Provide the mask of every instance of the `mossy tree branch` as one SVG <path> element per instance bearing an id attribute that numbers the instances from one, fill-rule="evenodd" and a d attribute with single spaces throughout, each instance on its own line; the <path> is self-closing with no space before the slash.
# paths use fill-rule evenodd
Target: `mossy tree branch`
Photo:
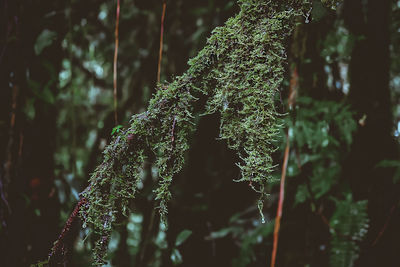
<path id="1" fill-rule="evenodd" d="M 85 200 L 78 208 L 84 223 L 84 227 L 89 226 L 99 235 L 95 249 L 95 264 L 99 265 L 103 263 L 116 214 L 120 212 L 127 214 L 129 201 L 134 199 L 142 174 L 146 151 L 152 151 L 156 157 L 155 165 L 158 169 L 159 185 L 155 191 L 162 222 L 166 223 L 167 204 L 172 194 L 168 191 L 174 175 L 181 170 L 184 164 L 184 156 L 189 147 L 188 138 L 195 129 L 195 117 L 201 114 L 221 113 L 220 138 L 226 140 L 230 148 L 236 150 L 242 161 L 238 163 L 242 176 L 239 181 L 249 181 L 261 195 L 259 206 L 262 210 L 262 201 L 266 195 L 265 186 L 268 182 L 273 168 L 271 154 L 275 149 L 272 143 L 279 131 L 278 115 L 274 107 L 274 99 L 283 79 L 285 58 L 285 43 L 292 30 L 296 17 L 309 10 L 310 6 L 307 0 L 238 0 L 241 9 L 238 15 L 228 20 L 225 25 L 214 30 L 206 45 L 195 58 L 190 60 L 187 72 L 170 83 L 159 85 L 146 112 L 133 116 L 129 128 L 119 132 L 105 149 L 103 162 L 97 167 L 90 179 L 90 186 L 81 194 Z M 202 96 L 208 96 L 208 102 L 201 112 L 194 111 L 195 102 Z M 57 243 L 63 241 L 59 239 L 53 249 L 53 256 L 58 247 Z"/>

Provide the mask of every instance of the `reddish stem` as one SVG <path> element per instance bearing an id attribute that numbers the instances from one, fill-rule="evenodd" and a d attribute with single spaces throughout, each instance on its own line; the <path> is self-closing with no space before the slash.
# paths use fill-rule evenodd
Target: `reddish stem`
<path id="1" fill-rule="evenodd" d="M 271 261 L 271 267 L 275 266 L 277 251 L 279 234 L 281 217 L 282 217 L 282 212 L 284 199 L 284 195 L 285 191 L 284 188 L 285 184 L 286 172 L 288 162 L 290 146 L 289 148 L 289 136 L 287 133 L 286 137 L 287 141 L 286 142 L 286 146 L 284 155 L 284 159 L 282 169 L 281 181 L 280 186 L 280 190 L 278 208 L 275 222 L 274 233 L 273 249 Z"/>
<path id="2" fill-rule="evenodd" d="M 79 229 L 79 216 L 79 212 L 81 208 L 86 202 L 86 198 L 82 198 L 77 204 L 74 209 L 67 221 L 61 233 L 56 241 L 53 246 L 51 252 L 49 256 L 49 263 L 55 264 L 59 264 L 61 263 L 66 264 L 66 260 L 67 254 L 72 245 L 74 238 L 74 230 Z"/>
<path id="3" fill-rule="evenodd" d="M 376 245 L 380 239 L 387 228 L 394 212 L 397 205 L 396 205 L 392 206 L 392 207 L 390 211 L 390 213 L 383 227 L 379 233 L 376 238 L 371 245 L 371 247 Z"/>
<path id="4" fill-rule="evenodd" d="M 271 267 L 275 267 L 279 236 L 280 224 L 281 219 L 282 215 L 283 206 L 285 191 L 285 184 L 286 172 L 288 163 L 290 147 L 289 134 L 289 129 L 286 135 L 286 145 L 284 155 L 281 178 L 280 187 L 279 200 L 277 212 L 274 229 L 274 235 L 273 248 L 271 260 Z M 296 90 L 298 82 L 298 77 L 297 68 L 295 67 L 292 73 L 292 76 L 290 82 L 289 93 L 289 97 L 288 104 L 290 110 L 293 106 L 295 104 Z"/>
<path id="5" fill-rule="evenodd" d="M 163 41 L 164 23 L 166 7 L 166 1 L 163 1 L 163 6 L 161 20 L 161 25 L 160 38 L 159 55 L 158 65 L 157 76 L 157 83 L 161 82 L 160 81 L 161 67 L 162 58 L 163 42 Z"/>

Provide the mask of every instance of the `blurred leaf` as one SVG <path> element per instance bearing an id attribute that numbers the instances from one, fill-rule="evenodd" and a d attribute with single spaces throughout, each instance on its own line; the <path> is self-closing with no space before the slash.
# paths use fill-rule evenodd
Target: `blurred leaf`
<path id="1" fill-rule="evenodd" d="M 182 256 L 178 249 L 174 248 L 173 249 L 171 253 L 171 260 L 175 266 L 176 265 L 181 264 L 183 261 Z"/>
<path id="2" fill-rule="evenodd" d="M 400 161 L 394 160 L 384 160 L 380 162 L 379 162 L 376 167 L 384 167 L 382 168 L 391 167 L 400 167 Z"/>
<path id="3" fill-rule="evenodd" d="M 44 29 L 39 35 L 36 40 L 34 47 L 35 54 L 38 55 L 43 51 L 43 49 L 51 45 L 56 38 L 57 37 L 57 33 L 49 30 L 48 29 Z"/>
<path id="4" fill-rule="evenodd" d="M 37 217 L 41 216 L 41 212 L 40 209 L 34 209 L 34 212 Z"/>
<path id="5" fill-rule="evenodd" d="M 30 98 L 29 100 L 28 98 L 24 107 L 24 112 L 26 116 L 29 120 L 33 120 L 35 117 L 35 115 L 36 113 L 34 104 L 35 100 L 34 98 Z"/>
<path id="6" fill-rule="evenodd" d="M 45 87 L 42 92 L 41 97 L 44 101 L 50 104 L 54 104 L 55 103 L 55 99 L 54 95 L 51 91 L 49 87 Z"/>
<path id="7" fill-rule="evenodd" d="M 234 7 L 235 2 L 233 1 L 228 2 L 225 6 L 224 9 L 224 10 L 228 10 Z"/>
<path id="8" fill-rule="evenodd" d="M 399 182 L 400 178 L 400 161 L 396 160 L 384 160 L 380 162 L 376 165 L 376 167 L 389 168 L 395 168 L 395 172 L 393 175 L 393 182 L 395 183 Z"/>
<path id="9" fill-rule="evenodd" d="M 179 246 L 187 240 L 192 233 L 192 231 L 190 230 L 184 229 L 186 230 L 184 230 L 178 234 L 178 235 L 175 242 L 175 246 Z"/>
<path id="10" fill-rule="evenodd" d="M 310 195 L 306 185 L 302 184 L 303 185 L 299 185 L 299 186 L 296 193 L 294 206 L 296 206 L 298 204 L 303 203 L 308 199 L 310 198 Z"/>
<path id="11" fill-rule="evenodd" d="M 212 232 L 208 238 L 207 239 L 207 240 L 223 238 L 224 237 L 231 233 L 236 233 L 241 230 L 240 229 L 239 227 L 227 227 L 229 228 L 224 228 L 218 231 Z"/>

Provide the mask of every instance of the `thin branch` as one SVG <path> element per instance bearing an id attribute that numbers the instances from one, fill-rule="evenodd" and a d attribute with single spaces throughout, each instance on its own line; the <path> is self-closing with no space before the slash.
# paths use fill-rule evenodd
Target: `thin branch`
<path id="1" fill-rule="evenodd" d="M 115 31 L 115 47 L 113 65 L 113 77 L 114 97 L 114 113 L 115 125 L 119 124 L 118 123 L 117 108 L 117 65 L 118 53 L 119 35 L 118 28 L 119 30 L 119 25 L 120 5 L 120 0 L 117 0 L 116 22 Z"/>
<path id="2" fill-rule="evenodd" d="M 280 187 L 279 201 L 276 219 L 275 221 L 274 234 L 273 250 L 272 254 L 271 263 L 271 267 L 275 266 L 277 251 L 278 242 L 280 226 L 280 222 L 282 214 L 283 205 L 284 197 L 284 188 L 285 184 L 286 172 L 289 155 L 290 145 L 288 132 L 285 139 L 287 139 L 282 170 L 281 180 Z"/>
<path id="3" fill-rule="evenodd" d="M 390 210 L 390 213 L 383 227 L 379 233 L 376 238 L 371 245 L 371 247 L 375 246 L 378 242 L 387 228 L 394 212 L 396 207 L 397 207 L 397 203 L 395 206 L 394 204 Z"/>
<path id="4" fill-rule="evenodd" d="M 159 55 L 158 65 L 157 76 L 157 83 L 161 82 L 160 81 L 161 67 L 162 58 L 163 42 L 163 41 L 164 23 L 166 7 L 166 1 L 164 0 L 163 3 L 163 7 L 161 19 L 161 25 L 160 38 Z"/>
<path id="5" fill-rule="evenodd" d="M 289 128 L 286 134 L 286 145 L 284 154 L 284 158 L 282 167 L 282 171 L 280 187 L 279 201 L 278 206 L 274 229 L 274 235 L 273 248 L 271 260 L 271 267 L 275 267 L 279 236 L 280 224 L 282 214 L 284 198 L 285 190 L 285 186 L 286 172 L 288 163 L 290 147 L 289 134 Z M 289 93 L 289 98 L 288 103 L 289 109 L 293 109 L 292 108 L 295 102 L 296 90 L 298 82 L 298 77 L 297 68 L 294 68 L 290 82 Z"/>
<path id="6" fill-rule="evenodd" d="M 57 240 L 54 244 L 52 248 L 51 252 L 49 256 L 49 264 L 66 264 L 68 252 L 72 247 L 75 235 L 73 233 L 78 229 L 79 231 L 80 219 L 79 215 L 81 207 L 87 203 L 86 198 L 82 198 L 77 204 L 74 209 L 72 213 L 68 219 L 60 235 Z"/>

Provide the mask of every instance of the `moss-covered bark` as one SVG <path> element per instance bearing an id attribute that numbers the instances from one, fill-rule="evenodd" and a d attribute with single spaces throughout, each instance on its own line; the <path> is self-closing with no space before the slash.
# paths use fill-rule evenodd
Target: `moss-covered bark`
<path id="1" fill-rule="evenodd" d="M 195 117 L 202 114 L 221 113 L 220 138 L 226 140 L 230 148 L 236 150 L 241 160 L 238 164 L 242 175 L 239 181 L 249 181 L 254 188 L 261 193 L 259 208 L 262 209 L 262 201 L 266 193 L 264 189 L 269 180 L 273 165 L 271 155 L 275 148 L 272 143 L 279 130 L 278 115 L 274 107 L 274 98 L 282 82 L 286 57 L 285 42 L 293 27 L 295 17 L 309 11 L 310 6 L 306 0 L 272 0 L 268 1 L 250 0 L 238 0 L 241 9 L 237 16 L 228 20 L 225 25 L 214 30 L 206 45 L 195 58 L 189 61 L 189 68 L 187 72 L 170 83 L 159 85 L 146 112 L 133 116 L 129 128 L 118 133 L 104 151 L 104 160 L 91 176 L 90 185 L 82 194 L 85 201 L 79 209 L 85 225 L 92 228 L 99 236 L 95 250 L 95 264 L 101 264 L 104 259 L 113 223 L 118 212 L 127 212 L 128 202 L 134 198 L 141 178 L 146 151 L 153 151 L 156 157 L 155 165 L 158 169 L 159 185 L 155 192 L 162 221 L 166 222 L 168 200 L 171 198 L 169 187 L 175 174 L 181 170 L 184 164 L 184 156 L 189 147 L 188 138 L 195 129 Z M 204 96 L 208 97 L 207 105 L 198 112 L 194 112 L 195 101 Z"/>

